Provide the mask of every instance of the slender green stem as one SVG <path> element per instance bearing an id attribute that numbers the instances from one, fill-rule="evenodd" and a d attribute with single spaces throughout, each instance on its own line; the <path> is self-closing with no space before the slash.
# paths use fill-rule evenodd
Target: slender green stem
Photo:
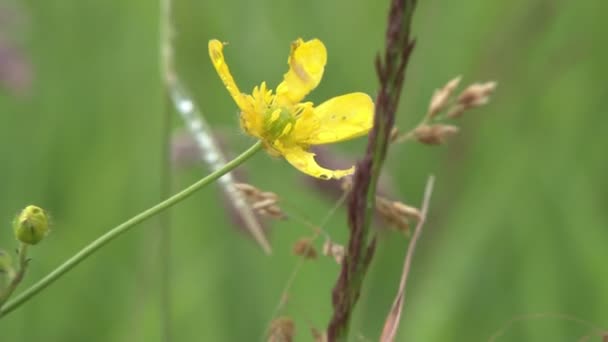
<path id="1" fill-rule="evenodd" d="M 2 308 L 3 304 L 7 301 L 22 280 L 25 275 L 27 269 L 28 263 L 27 253 L 28 245 L 24 243 L 20 243 L 18 250 L 19 262 L 19 267 L 17 271 L 11 279 L 9 284 L 7 288 L 0 295 L 0 308 Z"/>
<path id="2" fill-rule="evenodd" d="M 46 276 L 30 287 L 0 309 L 0 318 L 13 311 L 46 288 L 48 286 L 61 277 L 93 253 L 117 237 L 126 232 L 138 224 L 154 216 L 193 195 L 197 191 L 215 181 L 247 160 L 262 148 L 262 142 L 258 141 L 257 143 L 221 168 L 169 198 L 142 212 L 112 229 L 86 246 Z"/>

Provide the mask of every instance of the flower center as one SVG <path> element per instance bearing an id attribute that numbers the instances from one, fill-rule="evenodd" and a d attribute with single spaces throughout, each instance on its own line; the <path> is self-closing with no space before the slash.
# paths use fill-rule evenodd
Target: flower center
<path id="1" fill-rule="evenodd" d="M 272 142 L 284 136 L 289 135 L 293 129 L 295 121 L 295 117 L 290 110 L 284 107 L 280 108 L 274 108 L 270 107 L 264 115 L 264 131 L 263 135 L 266 140 Z"/>

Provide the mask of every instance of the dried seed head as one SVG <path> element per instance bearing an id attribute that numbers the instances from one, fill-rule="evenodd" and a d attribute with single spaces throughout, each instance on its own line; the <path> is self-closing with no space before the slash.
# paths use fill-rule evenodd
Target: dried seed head
<path id="1" fill-rule="evenodd" d="M 447 118 L 453 119 L 461 117 L 467 109 L 462 104 L 458 103 L 451 107 L 448 111 L 446 115 Z"/>
<path id="2" fill-rule="evenodd" d="M 268 333 L 268 342 L 292 342 L 294 338 L 295 334 L 295 325 L 292 319 L 288 317 L 279 317 L 271 322 Z"/>
<path id="3" fill-rule="evenodd" d="M 245 183 L 235 183 L 235 187 L 245 195 L 245 196 L 249 197 L 253 197 L 257 196 L 260 192 L 261 191 L 252 185 Z"/>
<path id="4" fill-rule="evenodd" d="M 385 215 L 387 216 L 382 216 L 383 219 L 389 227 L 391 227 L 396 230 L 406 234 L 409 233 L 410 224 L 408 219 L 394 215 Z"/>
<path id="5" fill-rule="evenodd" d="M 458 86 L 462 78 L 462 76 L 458 76 L 448 82 L 444 87 L 443 90 L 450 93 L 454 93 L 453 92 Z"/>
<path id="6" fill-rule="evenodd" d="M 405 203 L 394 201 L 396 202 L 392 202 L 392 205 L 395 210 L 400 214 L 409 219 L 421 220 L 421 214 L 420 210 L 414 207 L 403 204 Z"/>
<path id="7" fill-rule="evenodd" d="M 457 126 L 438 124 L 433 125 L 422 125 L 416 128 L 413 132 L 415 138 L 420 142 L 429 145 L 436 145 L 443 144 L 446 140 L 448 138 L 456 134 L 459 130 Z"/>
<path id="8" fill-rule="evenodd" d="M 278 201 L 278 195 L 272 192 L 261 192 L 259 195 L 260 198 L 269 199 L 271 199 L 275 201 L 275 202 Z"/>
<path id="9" fill-rule="evenodd" d="M 312 243 L 311 239 L 307 238 L 302 238 L 296 242 L 293 246 L 293 253 L 298 256 L 304 257 L 306 259 L 316 259 L 317 253 Z"/>
<path id="10" fill-rule="evenodd" d="M 473 84 L 468 87 L 462 92 L 458 98 L 458 103 L 464 106 L 466 109 L 480 106 L 485 104 L 489 101 L 489 97 L 495 89 L 497 84 L 496 82 L 488 82 L 484 83 L 477 83 Z"/>
<path id="11" fill-rule="evenodd" d="M 265 209 L 269 207 L 274 206 L 276 203 L 276 199 L 268 198 L 266 199 L 262 199 L 252 204 L 252 207 L 254 210 Z"/>
<path id="12" fill-rule="evenodd" d="M 341 265 L 344 259 L 345 254 L 345 250 L 344 246 L 337 244 L 333 242 L 329 239 L 327 239 L 324 244 L 323 247 L 323 255 L 328 256 L 330 256 L 334 258 L 337 264 Z"/>
<path id="13" fill-rule="evenodd" d="M 379 215 L 389 226 L 393 227 L 402 232 L 407 233 L 409 232 L 410 220 L 420 220 L 421 214 L 419 210 L 413 207 L 406 205 L 401 202 L 391 201 L 386 198 L 377 195 L 376 202 L 376 210 L 378 211 Z"/>
<path id="14" fill-rule="evenodd" d="M 434 118 L 439 113 L 444 110 L 453 92 L 460 82 L 462 76 L 459 76 L 449 81 L 443 88 L 435 90 L 430 102 L 427 115 L 428 118 Z"/>
<path id="15" fill-rule="evenodd" d="M 244 183 L 236 183 L 235 186 L 237 190 L 242 192 L 248 202 L 256 213 L 276 219 L 282 219 L 286 217 L 278 205 L 279 196 L 275 193 L 271 192 L 263 191 L 252 185 Z"/>
<path id="16" fill-rule="evenodd" d="M 277 205 L 273 205 L 268 207 L 261 210 L 260 213 L 271 218 L 283 220 L 287 217 Z"/>

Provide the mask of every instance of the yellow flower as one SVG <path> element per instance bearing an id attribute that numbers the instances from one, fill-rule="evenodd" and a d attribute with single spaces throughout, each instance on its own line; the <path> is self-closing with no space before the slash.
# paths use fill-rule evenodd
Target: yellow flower
<path id="1" fill-rule="evenodd" d="M 369 96 L 363 93 L 352 93 L 335 97 L 315 107 L 312 102 L 302 102 L 303 98 L 318 85 L 323 75 L 327 54 L 324 44 L 318 39 L 306 41 L 299 39 L 292 43 L 288 61 L 289 69 L 274 93 L 266 87 L 265 81 L 254 88 L 251 95 L 240 92 L 224 60 L 223 51 L 224 44 L 217 40 L 210 40 L 209 45 L 210 57 L 217 72 L 240 110 L 240 123 L 245 132 L 262 140 L 266 149 L 273 155 L 280 155 L 300 171 L 312 176 L 324 179 L 339 178 L 354 173 L 354 166 L 346 170 L 329 170 L 318 165 L 314 158 L 315 154 L 308 151 L 310 146 L 339 142 L 367 134 L 373 125 L 374 104 Z"/>

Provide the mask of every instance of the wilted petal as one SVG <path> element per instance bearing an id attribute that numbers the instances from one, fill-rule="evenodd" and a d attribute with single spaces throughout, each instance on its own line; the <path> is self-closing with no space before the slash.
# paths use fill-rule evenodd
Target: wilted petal
<path id="1" fill-rule="evenodd" d="M 314 158 L 315 154 L 306 151 L 297 145 L 283 150 L 281 152 L 289 163 L 302 172 L 314 177 L 324 179 L 331 179 L 333 178 L 338 179 L 348 175 L 353 174 L 355 169 L 354 166 L 346 170 L 329 170 L 318 165 Z"/>
<path id="2" fill-rule="evenodd" d="M 285 104 L 295 104 L 299 102 L 312 90 L 317 87 L 322 78 L 327 58 L 327 53 L 324 45 L 320 40 L 315 39 L 304 42 L 301 38 L 292 43 L 290 55 L 288 60 L 289 70 L 284 76 L 284 80 L 277 88 L 277 94 L 279 101 Z"/>

